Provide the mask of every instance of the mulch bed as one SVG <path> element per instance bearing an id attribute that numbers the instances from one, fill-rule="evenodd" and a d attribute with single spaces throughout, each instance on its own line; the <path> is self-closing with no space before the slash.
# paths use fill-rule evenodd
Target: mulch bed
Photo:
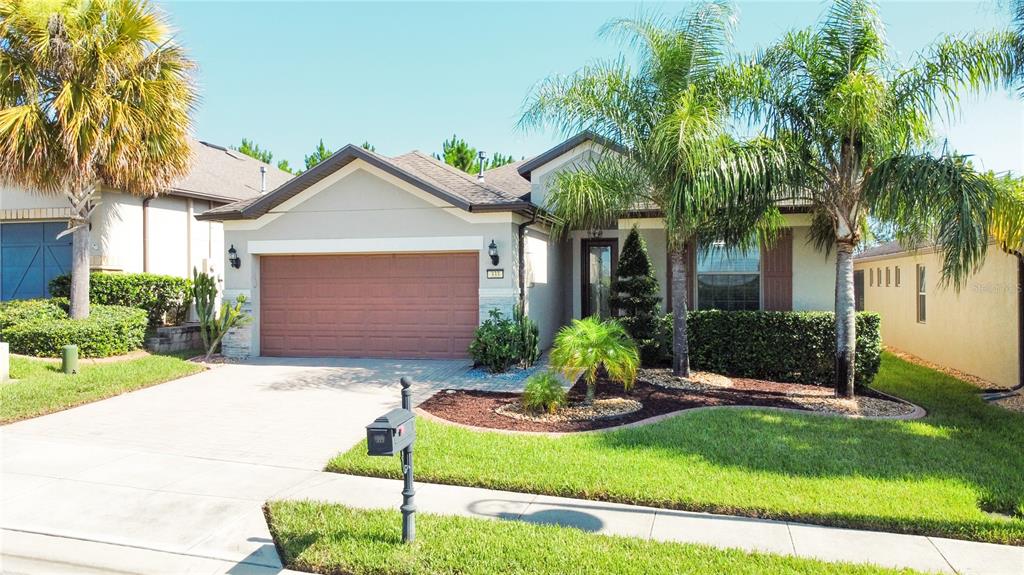
<path id="1" fill-rule="evenodd" d="M 733 378 L 732 388 L 716 388 L 700 390 L 670 389 L 653 385 L 639 380 L 630 392 L 623 392 L 622 385 L 599 378 L 597 386 L 597 398 L 627 397 L 643 403 L 643 409 L 621 417 L 586 421 L 541 422 L 515 419 L 494 412 L 498 407 L 519 401 L 520 394 L 473 391 L 451 390 L 441 391 L 420 405 L 420 409 L 440 418 L 457 423 L 479 427 L 519 431 L 554 432 L 586 431 L 617 426 L 688 408 L 733 405 L 778 407 L 810 411 L 799 398 L 829 396 L 833 393 L 828 388 L 739 378 Z M 578 402 L 584 399 L 586 384 L 580 380 L 568 392 L 569 402 Z M 881 398 L 869 391 L 863 391 L 864 396 Z"/>

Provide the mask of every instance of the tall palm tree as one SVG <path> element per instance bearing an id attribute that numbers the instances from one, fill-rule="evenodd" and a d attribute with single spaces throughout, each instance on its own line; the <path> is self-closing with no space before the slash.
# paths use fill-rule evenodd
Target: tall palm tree
<path id="1" fill-rule="evenodd" d="M 932 239 L 944 254 L 942 280 L 957 287 L 983 260 L 988 242 L 989 215 L 997 194 L 991 180 L 974 171 L 963 155 L 933 151 L 931 118 L 955 111 L 959 93 L 1005 83 L 1014 66 L 1010 48 L 1013 41 L 1011 33 L 944 39 L 901 68 L 886 45 L 884 26 L 872 0 L 836 0 L 815 28 L 791 32 L 754 58 L 753 64 L 735 71 L 735 76 L 747 79 L 743 86 L 758 86 L 739 106 L 753 120 L 765 123 L 767 134 L 787 146 L 794 192 L 812 203 L 813 237 L 820 248 L 837 250 L 835 383 L 837 395 L 851 397 L 854 393 L 855 319 L 852 257 L 868 216 L 892 227 L 897 238 L 907 246 Z"/>
<path id="2" fill-rule="evenodd" d="M 697 236 L 725 241 L 729 246 L 751 247 L 757 243 L 756 228 L 768 235 L 778 226 L 779 214 L 767 199 L 772 176 L 785 165 L 769 141 L 738 142 L 725 131 L 730 115 L 720 77 L 736 14 L 729 4 L 711 3 L 686 11 L 673 20 L 627 19 L 610 22 L 602 33 L 622 35 L 638 52 L 640 65 L 634 70 L 622 59 L 590 65 L 569 76 L 556 76 L 543 81 L 529 98 L 519 126 L 529 128 L 550 125 L 567 135 L 589 130 L 619 152 L 599 155 L 575 171 L 561 171 L 551 184 L 546 207 L 562 222 L 557 231 L 602 229 L 614 224 L 618 216 L 638 207 L 655 207 L 663 213 L 668 240 L 672 284 L 673 334 L 673 371 L 682 377 L 690 374 L 686 325 L 687 295 L 686 260 L 689 241 Z"/>
<path id="3" fill-rule="evenodd" d="M 89 219 L 98 202 L 99 189 L 108 187 L 140 195 L 153 195 L 165 189 L 174 179 L 187 173 L 191 154 L 189 140 L 190 114 L 196 95 L 189 75 L 194 67 L 181 48 L 172 43 L 165 19 L 145 0 L 66 0 L 58 4 L 26 0 L 0 0 L 0 181 L 40 193 L 66 196 L 72 209 L 68 232 L 73 234 L 71 317 L 83 318 L 89 315 Z"/>

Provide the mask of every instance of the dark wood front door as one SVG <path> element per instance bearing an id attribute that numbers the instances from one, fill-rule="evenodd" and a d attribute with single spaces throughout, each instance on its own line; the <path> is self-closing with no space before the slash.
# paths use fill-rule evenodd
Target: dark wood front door
<path id="1" fill-rule="evenodd" d="M 581 245 L 581 277 L 582 281 L 581 288 L 582 312 L 583 317 L 597 315 L 603 319 L 611 317 L 611 312 L 609 304 L 609 297 L 611 293 L 611 286 L 617 266 L 618 248 L 618 239 L 583 239 Z"/>

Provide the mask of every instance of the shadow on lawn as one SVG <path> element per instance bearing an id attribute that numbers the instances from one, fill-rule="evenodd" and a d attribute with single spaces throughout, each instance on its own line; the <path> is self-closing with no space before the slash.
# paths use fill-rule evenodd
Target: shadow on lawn
<path id="1" fill-rule="evenodd" d="M 1024 503 L 1024 449 L 1019 439 L 1024 436 L 1024 417 L 987 405 L 978 398 L 974 390 L 957 381 L 930 381 L 922 383 L 903 381 L 886 389 L 923 406 L 930 412 L 925 419 L 914 421 L 861 420 L 748 410 L 694 413 L 658 424 L 599 435 L 605 445 L 618 449 L 664 450 L 666 457 L 680 454 L 698 457 L 719 466 L 801 477 L 842 479 L 848 475 L 890 480 L 952 479 L 974 485 L 980 494 L 978 505 L 984 511 L 1016 516 L 1020 521 Z"/>

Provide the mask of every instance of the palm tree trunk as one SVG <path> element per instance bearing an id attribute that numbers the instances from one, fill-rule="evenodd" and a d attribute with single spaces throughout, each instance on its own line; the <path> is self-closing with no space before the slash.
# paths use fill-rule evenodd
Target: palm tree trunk
<path id="1" fill-rule="evenodd" d="M 71 281 L 70 286 L 70 307 L 69 314 L 72 319 L 83 319 L 88 317 L 90 312 L 89 301 L 89 277 L 90 269 L 89 254 L 90 234 L 89 225 L 86 223 L 79 226 L 73 233 Z"/>
<path id="2" fill-rule="evenodd" d="M 836 350 L 834 368 L 834 381 L 836 396 L 854 398 L 856 327 L 856 317 L 854 291 L 853 243 L 838 242 L 836 288 Z"/>
<path id="3" fill-rule="evenodd" d="M 680 377 L 690 377 L 690 368 L 688 351 L 687 316 L 687 296 L 686 249 L 685 244 L 680 242 L 675 246 L 670 248 L 670 259 L 672 290 L 673 332 L 673 339 L 672 348 L 673 352 L 672 367 L 674 375 Z"/>

